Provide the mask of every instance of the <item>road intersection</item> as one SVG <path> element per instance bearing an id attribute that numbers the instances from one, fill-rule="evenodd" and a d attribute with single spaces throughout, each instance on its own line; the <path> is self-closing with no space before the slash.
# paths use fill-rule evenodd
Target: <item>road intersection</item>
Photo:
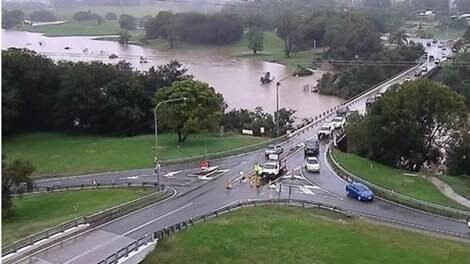
<path id="1" fill-rule="evenodd" d="M 190 163 L 178 165 L 164 166 L 161 172 L 161 183 L 176 190 L 176 195 L 158 203 L 149 206 L 55 244 L 31 256 L 26 256 L 16 263 L 97 263 L 126 245 L 150 232 L 157 231 L 173 224 L 214 210 L 235 202 L 246 200 L 288 198 L 310 200 L 338 206 L 354 214 L 388 223 L 435 233 L 449 235 L 470 241 L 470 232 L 463 222 L 456 220 L 431 214 L 402 206 L 388 201 L 378 199 L 371 203 L 363 203 L 347 198 L 344 191 L 346 183 L 331 169 L 326 159 L 327 143 L 320 145 L 320 157 L 321 169 L 320 173 L 307 173 L 302 167 L 304 160 L 303 148 L 297 146 L 303 142 L 316 136 L 317 130 L 323 121 L 331 119 L 334 115 L 330 114 L 309 129 L 286 140 L 281 144 L 288 153 L 287 160 L 288 173 L 275 181 L 258 188 L 249 182 L 239 179 L 241 170 L 246 176 L 252 172 L 254 163 L 263 163 L 265 159 L 263 149 L 240 155 L 212 160 L 210 166 L 216 166 L 218 171 L 213 177 L 198 177 L 199 167 L 197 163 Z M 48 178 L 36 181 L 36 186 L 77 186 L 95 181 L 101 184 L 155 182 L 155 175 L 152 168 L 132 171 L 91 174 L 74 177 Z M 416 66 L 346 104 L 351 109 L 364 111 L 366 99 L 395 84 L 402 82 L 422 66 Z M 228 180 L 234 181 L 232 188 L 227 190 L 223 184 Z"/>

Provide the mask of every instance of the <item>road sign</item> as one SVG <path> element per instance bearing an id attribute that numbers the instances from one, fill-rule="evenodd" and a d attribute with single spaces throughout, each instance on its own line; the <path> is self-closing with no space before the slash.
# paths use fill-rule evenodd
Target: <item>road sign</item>
<path id="1" fill-rule="evenodd" d="M 200 162 L 200 166 L 201 170 L 204 170 L 209 168 L 209 161 L 205 160 L 203 160 Z"/>

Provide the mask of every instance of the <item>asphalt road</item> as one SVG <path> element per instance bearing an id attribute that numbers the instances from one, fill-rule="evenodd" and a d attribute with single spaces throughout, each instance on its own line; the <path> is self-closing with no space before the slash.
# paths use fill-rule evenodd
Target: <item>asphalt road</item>
<path id="1" fill-rule="evenodd" d="M 255 162 L 264 162 L 265 158 L 262 150 L 211 161 L 211 166 L 218 166 L 219 174 L 215 177 L 208 179 L 197 177 L 198 163 L 162 167 L 161 182 L 177 191 L 175 196 L 105 224 L 85 233 L 59 243 L 32 256 L 28 256 L 16 263 L 96 263 L 138 238 L 149 232 L 157 231 L 167 226 L 216 209 L 237 201 L 250 199 L 295 198 L 322 202 L 339 206 L 356 214 L 407 227 L 454 236 L 470 240 L 470 233 L 464 223 L 455 220 L 426 213 L 378 199 L 371 203 L 365 203 L 347 198 L 345 194 L 345 182 L 331 170 L 325 160 L 325 144 L 322 144 L 320 159 L 322 167 L 319 174 L 306 173 L 302 168 L 304 160 L 302 148 L 288 156 L 288 174 L 270 184 L 258 188 L 251 186 L 248 182 L 236 181 L 231 190 L 226 190 L 224 184 L 227 179 L 236 180 L 242 170 L 247 174 L 251 171 Z M 103 184 L 109 184 L 113 182 L 130 182 L 155 181 L 155 175 L 152 169 L 95 174 L 72 177 L 43 179 L 35 182 L 38 186 L 57 185 L 78 185 L 95 180 Z M 417 66 L 380 86 L 349 104 L 350 108 L 364 111 L 366 99 L 394 84 L 402 82 L 414 74 Z M 282 143 L 286 151 L 310 138 L 316 138 L 316 132 L 319 124 L 301 134 Z M 438 48 L 432 47 L 429 52 L 440 52 Z"/>

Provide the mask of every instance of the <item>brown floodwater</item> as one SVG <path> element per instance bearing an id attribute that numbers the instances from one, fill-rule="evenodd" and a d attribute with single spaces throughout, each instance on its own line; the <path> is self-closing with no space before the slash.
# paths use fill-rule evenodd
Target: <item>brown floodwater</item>
<path id="1" fill-rule="evenodd" d="M 276 81 L 283 80 L 279 89 L 280 107 L 294 109 L 298 118 L 315 116 L 341 103 L 342 99 L 332 96 L 323 96 L 304 89 L 307 84 L 315 86 L 318 80 L 324 72 L 316 70 L 313 76 L 303 77 L 292 77 L 287 67 L 280 64 L 245 58 L 236 58 L 228 56 L 216 49 L 202 49 L 182 51 L 178 50 L 156 50 L 136 45 L 122 45 L 116 42 L 95 40 L 91 37 L 74 36 L 70 37 L 46 37 L 39 33 L 16 31 L 2 30 L 2 49 L 13 47 L 30 49 L 56 60 L 85 61 L 99 60 L 104 62 L 115 63 L 120 60 L 124 60 L 132 64 L 135 69 L 146 70 L 152 66 L 163 64 L 175 59 L 183 63 L 195 78 L 208 83 L 224 96 L 229 108 L 246 108 L 253 109 L 258 106 L 269 112 L 275 111 L 276 105 Z M 269 71 L 276 79 L 270 84 L 260 84 L 260 77 L 263 73 Z M 117 54 L 118 59 L 109 59 L 109 54 Z M 148 63 L 141 63 L 141 56 L 146 59 Z"/>

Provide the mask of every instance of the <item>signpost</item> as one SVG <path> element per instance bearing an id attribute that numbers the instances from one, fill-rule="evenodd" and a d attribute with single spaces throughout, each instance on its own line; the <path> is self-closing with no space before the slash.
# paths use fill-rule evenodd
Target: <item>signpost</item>
<path id="1" fill-rule="evenodd" d="M 154 158 L 154 169 L 156 176 L 157 180 L 157 184 L 159 187 L 160 189 L 160 176 L 161 164 L 156 156 Z"/>
<path id="2" fill-rule="evenodd" d="M 209 167 L 209 161 L 205 160 L 202 160 L 200 163 L 200 169 L 203 170 L 207 170 Z"/>

